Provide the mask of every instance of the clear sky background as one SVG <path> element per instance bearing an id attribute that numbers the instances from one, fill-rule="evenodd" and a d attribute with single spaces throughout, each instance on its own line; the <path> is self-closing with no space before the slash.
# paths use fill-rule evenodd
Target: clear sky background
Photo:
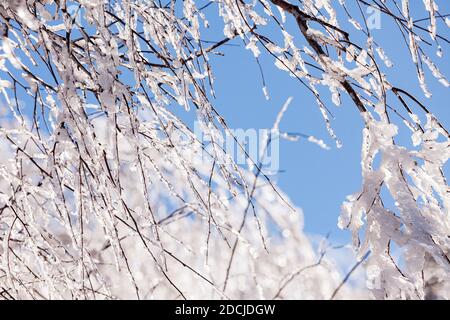
<path id="1" fill-rule="evenodd" d="M 261 48 L 260 60 L 269 92 L 270 100 L 266 100 L 263 94 L 259 68 L 251 52 L 245 49 L 242 40 L 236 39 L 229 43 L 234 45 L 222 47 L 220 51 L 224 56 L 215 56 L 212 60 L 217 98 L 214 104 L 224 117 L 231 128 L 271 128 L 278 112 L 288 97 L 292 96 L 293 100 L 280 125 L 281 131 L 305 133 L 324 140 L 332 149 L 325 150 L 303 139 L 294 142 L 282 140 L 280 144 L 280 173 L 273 178 L 295 205 L 303 209 L 305 220 L 305 232 L 324 235 L 331 231 L 331 239 L 336 243 L 348 242 L 350 238 L 349 231 L 341 231 L 337 226 L 337 220 L 340 213 L 340 207 L 346 196 L 359 191 L 361 185 L 360 162 L 361 136 L 363 122 L 353 103 L 342 93 L 343 102 L 340 107 L 336 107 L 330 102 L 328 91 L 323 91 L 328 105 L 335 117 L 331 124 L 344 146 L 338 150 L 328 134 L 323 119 L 312 95 L 294 78 L 274 66 L 274 59 Z M 445 88 L 426 70 L 427 82 L 434 95 L 431 99 L 426 99 L 419 87 L 414 65 L 410 58 L 409 51 L 396 25 L 387 17 L 381 16 L 381 29 L 372 31 L 375 38 L 384 48 L 394 65 L 391 69 L 384 68 L 383 72 L 387 73 L 391 83 L 405 89 L 414 94 L 435 114 L 446 127 L 450 128 L 450 104 L 449 88 Z M 206 40 L 219 40 L 222 35 L 223 22 L 212 17 L 218 8 L 212 5 L 207 10 L 211 27 L 206 33 Z M 442 43 L 444 54 L 442 58 L 437 57 L 435 48 L 428 52 L 446 76 L 450 78 L 450 45 Z M 298 47 L 302 47 L 305 43 L 292 19 L 288 16 L 288 28 Z M 411 9 L 419 17 L 427 17 L 422 1 L 412 0 Z M 410 132 L 402 125 L 399 131 L 404 131 L 407 135 L 399 137 L 398 143 L 411 145 Z M 448 1 L 439 1 L 441 14 L 450 13 Z M 450 30 L 443 22 L 439 22 L 438 30 L 449 38 Z M 269 30 L 269 34 L 280 40 L 279 33 Z M 400 110 L 398 102 L 391 97 L 390 102 Z M 352 40 L 360 40 L 360 36 L 351 36 Z M 348 23 L 345 30 L 352 30 Z M 397 124 L 399 118 L 392 118 Z M 352 9 L 351 1 L 346 1 Z"/>

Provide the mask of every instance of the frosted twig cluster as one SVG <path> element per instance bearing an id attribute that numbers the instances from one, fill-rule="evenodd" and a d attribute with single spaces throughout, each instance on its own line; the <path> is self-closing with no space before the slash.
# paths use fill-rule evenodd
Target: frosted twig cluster
<path id="1" fill-rule="evenodd" d="M 271 55 L 276 66 L 295 78 L 315 98 L 331 137 L 341 146 L 332 126 L 328 101 L 340 106 L 342 93 L 349 96 L 365 124 L 362 147 L 362 190 L 347 198 L 338 224 L 353 231 L 355 249 L 362 256 L 375 298 L 450 298 L 450 190 L 441 169 L 450 156 L 449 134 L 422 100 L 388 80 L 389 72 L 395 68 L 365 22 L 368 7 L 396 23 L 410 52 L 425 97 L 432 95 L 425 82 L 425 66 L 445 88 L 450 85 L 429 52 L 432 47 L 441 58 L 449 41 L 445 36 L 450 24 L 433 0 L 423 0 L 425 19 L 410 16 L 409 0 L 356 0 L 351 6 L 360 9 L 356 15 L 350 7 L 352 1 L 312 0 L 295 1 L 275 0 L 239 1 L 222 0 L 200 3 L 192 1 L 104 0 L 7 0 L 0 3 L 0 89 L 2 96 L 0 108 L 0 297 L 7 299 L 205 298 L 317 298 L 354 297 L 360 293 L 342 285 L 341 276 L 323 252 L 316 252 L 302 231 L 302 215 L 260 169 L 259 161 L 247 157 L 253 171 L 240 167 L 221 147 L 222 132 L 230 134 L 225 120 L 214 107 L 213 59 L 220 49 L 233 39 L 243 41 L 256 58 L 263 53 Z M 173 109 L 181 107 L 193 114 L 212 144 L 207 149 Z M 224 31 L 214 43 L 202 39 L 202 32 L 219 19 Z M 400 129 L 410 130 L 414 146 L 409 148 L 398 145 L 394 139 Z M 396 203 L 395 213 L 384 206 L 383 187 Z M 283 44 L 271 39 L 268 26 L 275 26 L 283 38 Z M 400 248 L 402 264 L 390 254 L 393 242 Z M 324 95 L 321 86 L 330 90 L 330 99 Z M 354 33 L 364 43 L 354 43 Z M 378 154 L 380 158 L 378 167 L 373 164 Z M 286 26 L 294 19 L 296 28 Z M 345 30 L 349 20 L 353 29 Z"/>

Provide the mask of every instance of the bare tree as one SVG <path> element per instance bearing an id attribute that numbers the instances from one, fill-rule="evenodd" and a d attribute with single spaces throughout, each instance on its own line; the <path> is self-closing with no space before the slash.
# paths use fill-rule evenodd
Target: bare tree
<path id="1" fill-rule="evenodd" d="M 433 49 L 442 57 L 450 21 L 433 0 L 423 0 L 423 17 L 412 17 L 408 0 L 268 0 L 247 1 L 217 0 L 197 4 L 193 1 L 104 0 L 10 0 L 1 2 L 0 88 L 2 92 L 0 135 L 0 296 L 6 299 L 205 298 L 314 298 L 357 297 L 366 294 L 343 284 L 363 259 L 374 298 L 450 298 L 450 191 L 442 169 L 450 154 L 449 134 L 420 98 L 388 80 L 394 67 L 372 34 L 368 13 L 394 21 L 404 39 L 425 98 L 432 95 L 425 82 L 425 68 L 447 88 L 449 83 L 429 54 Z M 216 53 L 231 41 L 242 41 L 257 59 L 262 54 L 272 55 L 275 65 L 297 79 L 306 92 L 314 96 L 329 133 L 339 147 L 341 143 L 331 127 L 329 102 L 340 105 L 341 94 L 348 95 L 365 125 L 362 144 L 362 187 L 343 204 L 338 226 L 350 229 L 360 260 L 344 279 L 324 253 L 334 248 L 326 247 L 316 252 L 302 231 L 302 215 L 261 169 L 261 159 L 253 159 L 236 140 L 252 170 L 239 166 L 223 146 L 223 134 L 234 135 L 214 106 L 214 81 L 212 63 Z M 174 104 L 196 113 L 196 121 L 211 144 L 207 146 L 169 107 Z M 224 25 L 215 42 L 205 41 L 201 35 L 211 22 Z M 395 139 L 399 130 L 410 130 L 414 148 L 401 147 Z M 268 132 L 261 154 L 270 146 L 272 135 L 279 132 L 279 124 L 288 102 L 282 109 L 272 131 Z M 382 188 L 396 201 L 396 212 L 387 209 L 383 203 Z M 265 25 L 274 26 L 283 38 L 282 44 L 272 38 Z M 395 260 L 391 254 L 392 243 L 400 247 L 401 257 Z M 330 90 L 330 97 L 319 94 L 321 86 Z M 377 169 L 373 164 L 377 153 L 381 161 Z M 296 28 L 286 27 L 294 19 Z M 348 19 L 353 29 L 343 26 Z"/>

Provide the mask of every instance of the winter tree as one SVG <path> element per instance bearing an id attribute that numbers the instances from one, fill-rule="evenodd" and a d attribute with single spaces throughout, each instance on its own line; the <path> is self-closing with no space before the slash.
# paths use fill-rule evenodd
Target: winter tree
<path id="1" fill-rule="evenodd" d="M 405 299 L 450 298 L 450 191 L 443 168 L 450 155 L 449 133 L 426 105 L 432 93 L 426 84 L 436 78 L 446 91 L 450 84 L 438 67 L 448 64 L 449 5 L 447 0 L 223 0 L 203 1 L 183 0 L 5 0 L 0 3 L 1 38 L 0 55 L 0 296 L 4 299 L 240 299 L 324 299 L 347 298 Z M 319 111 L 331 138 L 338 149 L 341 143 L 334 131 L 330 111 L 344 96 L 349 97 L 364 126 L 361 153 L 362 186 L 342 202 L 342 212 L 335 213 L 338 226 L 351 232 L 357 259 L 355 267 L 367 270 L 367 290 L 350 286 L 327 253 L 335 248 L 325 242 L 317 250 L 303 232 L 303 216 L 260 165 L 274 137 L 295 139 L 279 130 L 287 102 L 267 134 L 256 159 L 235 139 L 248 164 L 241 167 L 223 146 L 223 140 L 235 135 L 215 106 L 214 62 L 228 43 L 236 43 L 251 56 L 270 55 L 274 64 L 299 82 L 299 90 L 314 97 Z M 389 79 L 397 70 L 371 31 L 371 25 L 383 20 L 393 20 L 409 51 L 411 64 L 418 76 L 413 80 L 422 93 L 412 93 Z M 193 114 L 203 136 L 201 140 L 180 114 Z M 400 132 L 409 134 L 414 147 L 403 146 L 395 139 Z M 211 43 L 203 37 L 213 23 L 221 28 Z M 382 188 L 395 200 L 396 210 L 386 208 Z M 398 246 L 400 254 L 394 258 L 391 252 L 392 245 Z M 323 146 L 323 141 L 309 136 L 309 140 Z"/>

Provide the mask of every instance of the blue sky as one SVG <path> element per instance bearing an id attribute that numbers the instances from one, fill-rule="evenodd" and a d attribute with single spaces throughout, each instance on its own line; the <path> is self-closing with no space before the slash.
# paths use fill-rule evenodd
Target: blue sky
<path id="1" fill-rule="evenodd" d="M 332 149 L 324 150 L 304 139 L 294 142 L 282 140 L 280 144 L 280 174 L 273 178 L 281 189 L 287 194 L 295 205 L 303 209 L 305 218 L 305 230 L 309 233 L 325 234 L 331 231 L 331 239 L 337 243 L 347 242 L 350 238 L 349 232 L 338 230 L 337 223 L 340 207 L 346 196 L 359 191 L 361 183 L 360 166 L 360 155 L 361 133 L 363 122 L 352 102 L 345 96 L 341 107 L 336 107 L 326 98 L 327 104 L 336 118 L 331 123 L 343 145 L 342 149 L 337 149 L 333 141 L 328 135 L 324 122 L 314 99 L 298 81 L 275 67 L 273 58 L 261 50 L 260 60 L 269 92 L 270 100 L 266 100 L 263 94 L 260 74 L 258 66 L 250 51 L 244 49 L 244 45 L 240 39 L 229 42 L 235 46 L 224 46 L 220 51 L 225 54 L 223 57 L 217 56 L 212 59 L 217 97 L 215 105 L 224 117 L 231 128 L 271 128 L 278 112 L 288 97 L 292 96 L 293 100 L 280 125 L 281 131 L 305 133 L 324 140 Z M 381 29 L 372 31 L 375 38 L 384 48 L 394 65 L 391 69 L 384 69 L 392 83 L 413 93 L 437 116 L 446 127 L 450 128 L 449 90 L 443 86 L 427 71 L 427 82 L 434 95 L 431 99 L 426 99 L 419 87 L 414 66 L 409 57 L 409 52 L 403 41 L 397 28 L 390 19 L 383 16 L 381 20 Z M 450 76 L 449 45 L 442 44 L 444 55 L 441 59 L 437 57 L 434 49 L 430 51 L 430 55 L 446 76 Z M 304 46 L 304 41 L 292 20 L 288 25 L 298 47 Z M 210 40 L 217 40 L 222 23 L 209 17 L 212 28 L 208 33 L 215 34 L 215 38 Z M 412 12 L 420 12 L 420 17 L 425 16 L 422 1 L 411 1 Z M 440 23 L 438 30 L 448 37 L 450 33 L 445 24 Z M 401 144 L 411 145 L 409 135 L 398 137 Z M 280 36 L 269 29 L 269 34 L 275 37 Z M 216 9 L 212 5 L 207 11 L 212 13 Z M 409 133 L 403 125 L 400 130 Z M 449 13 L 441 9 L 441 14 Z M 361 38 L 352 36 L 356 41 Z M 397 124 L 399 119 L 392 118 Z M 353 27 L 346 26 L 348 31 Z M 399 107 L 396 100 L 394 106 Z"/>

